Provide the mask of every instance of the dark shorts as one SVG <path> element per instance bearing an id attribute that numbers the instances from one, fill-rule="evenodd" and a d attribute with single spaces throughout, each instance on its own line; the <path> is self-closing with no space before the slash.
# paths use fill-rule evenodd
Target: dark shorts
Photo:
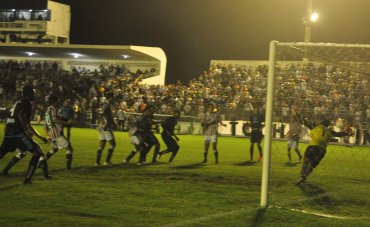
<path id="1" fill-rule="evenodd" d="M 179 146 L 176 140 L 171 136 L 166 133 L 162 133 L 161 136 L 168 149 L 171 151 L 176 151 L 174 152 L 178 151 L 179 147 Z"/>
<path id="2" fill-rule="evenodd" d="M 311 160 L 311 164 L 314 168 L 318 165 L 325 155 L 326 153 L 326 149 L 322 148 L 318 146 L 312 145 L 311 145 L 307 147 L 305 153 L 305 157 L 309 158 Z"/>
<path id="3" fill-rule="evenodd" d="M 260 143 L 263 137 L 263 135 L 261 131 L 252 131 L 251 136 L 251 143 Z"/>
<path id="4" fill-rule="evenodd" d="M 27 151 L 33 152 L 37 151 L 41 151 L 41 150 L 38 144 L 30 138 L 28 137 L 24 134 L 17 134 L 19 135 L 11 136 L 5 136 L 2 143 L 0 147 L 0 158 L 2 158 L 9 152 L 14 152 L 17 148 L 24 152 Z"/>
<path id="5" fill-rule="evenodd" d="M 152 145 L 159 146 L 159 142 L 158 140 L 153 133 L 145 133 L 144 135 L 144 139 L 145 143 L 149 146 L 154 146 Z"/>

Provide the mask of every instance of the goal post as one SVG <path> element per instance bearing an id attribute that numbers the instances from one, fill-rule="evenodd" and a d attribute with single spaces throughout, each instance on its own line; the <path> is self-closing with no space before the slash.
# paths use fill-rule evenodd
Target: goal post
<path id="1" fill-rule="evenodd" d="M 369 81 L 368 76 L 370 76 L 370 45 L 360 44 L 345 44 L 323 43 L 304 43 L 300 42 L 294 43 L 281 43 L 277 41 L 271 41 L 269 48 L 269 57 L 267 81 L 266 96 L 264 149 L 261 186 L 260 206 L 263 208 L 268 208 L 270 201 L 269 195 L 270 189 L 270 183 L 272 144 L 273 123 L 274 119 L 273 113 L 276 102 L 276 97 L 274 93 L 280 88 L 276 88 L 276 68 L 278 63 L 293 64 L 312 64 L 318 66 L 323 65 L 341 69 L 341 73 L 351 72 L 353 76 L 360 75 L 365 75 Z"/>

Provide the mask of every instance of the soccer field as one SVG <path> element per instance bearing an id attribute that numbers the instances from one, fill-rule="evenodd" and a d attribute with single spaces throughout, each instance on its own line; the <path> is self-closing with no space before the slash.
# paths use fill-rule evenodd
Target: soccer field
<path id="1" fill-rule="evenodd" d="M 65 150 L 60 151 L 49 160 L 49 170 L 54 179 L 44 180 L 39 169 L 35 174 L 32 185 L 23 185 L 22 181 L 31 155 L 21 160 L 10 172 L 9 176 L 0 176 L 0 197 L 1 211 L 0 226 L 228 226 L 370 226 L 370 155 L 369 147 L 350 147 L 330 145 L 326 156 L 305 185 L 299 187 L 293 184 L 299 174 L 300 163 L 287 163 L 286 141 L 273 141 L 271 178 L 270 203 L 271 207 L 265 210 L 259 209 L 262 162 L 249 162 L 249 138 L 220 137 L 218 145 L 220 156 L 220 165 L 213 164 L 213 155 L 210 149 L 208 164 L 201 164 L 203 157 L 203 136 L 180 135 L 180 150 L 174 162 L 168 163 L 169 155 L 163 155 L 159 163 L 140 166 L 136 165 L 137 157 L 127 164 L 122 164 L 122 160 L 128 155 L 132 148 L 127 133 L 116 132 L 117 145 L 112 160 L 114 167 L 95 167 L 94 163 L 98 144 L 97 130 L 72 128 L 71 142 L 74 148 L 73 170 L 69 171 L 65 170 Z M 15 153 L 9 153 L 0 163 L 1 170 Z M 45 153 L 50 149 L 50 145 L 40 143 Z M 0 138 L 3 138 L 3 124 L 0 124 Z M 304 151 L 306 144 L 301 144 L 300 151 Z M 148 154 L 148 160 L 152 158 L 153 150 Z M 43 128 L 35 127 L 43 134 Z M 258 153 L 255 148 L 255 160 Z M 106 149 L 102 155 L 105 159 Z"/>

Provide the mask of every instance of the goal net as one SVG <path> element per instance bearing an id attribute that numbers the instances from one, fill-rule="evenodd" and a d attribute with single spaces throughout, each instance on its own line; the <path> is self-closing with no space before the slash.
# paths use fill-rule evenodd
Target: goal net
<path id="1" fill-rule="evenodd" d="M 271 206 L 323 216 L 338 218 L 359 218 L 367 219 L 370 212 L 370 170 L 369 123 L 370 85 L 370 45 L 313 43 L 280 43 L 274 40 L 270 44 L 269 66 L 266 104 L 266 113 L 263 170 L 262 176 L 261 207 Z M 343 131 L 345 127 L 350 127 L 354 133 L 353 137 L 335 138 L 329 143 L 325 156 L 304 183 L 298 186 L 296 182 L 300 174 L 302 163 L 293 146 L 289 153 L 286 137 L 289 128 L 291 117 L 296 118 L 293 109 L 297 109 L 309 122 L 316 122 L 325 118 L 330 119 L 334 131 Z M 308 128 L 302 125 L 298 148 L 299 152 L 303 156 L 310 140 Z M 276 126 L 272 129 L 274 122 L 281 122 L 281 132 L 280 139 L 272 141 L 272 135 L 276 130 Z M 282 114 L 275 114 L 281 108 Z"/>

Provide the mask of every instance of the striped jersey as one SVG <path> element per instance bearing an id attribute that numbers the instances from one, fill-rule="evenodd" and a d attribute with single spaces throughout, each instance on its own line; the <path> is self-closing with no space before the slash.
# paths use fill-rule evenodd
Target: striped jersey
<path id="1" fill-rule="evenodd" d="M 62 134 L 62 126 L 59 124 L 55 123 L 55 119 L 57 119 L 57 112 L 54 106 L 49 106 L 46 111 L 45 114 L 45 121 L 48 132 L 50 138 L 53 139 L 59 138 Z"/>
<path id="2" fill-rule="evenodd" d="M 203 130 L 203 134 L 207 136 L 217 135 L 218 131 L 218 123 L 220 122 L 219 115 L 216 113 L 211 113 L 211 114 L 207 112 L 204 118 L 203 123 L 204 123 Z"/>

